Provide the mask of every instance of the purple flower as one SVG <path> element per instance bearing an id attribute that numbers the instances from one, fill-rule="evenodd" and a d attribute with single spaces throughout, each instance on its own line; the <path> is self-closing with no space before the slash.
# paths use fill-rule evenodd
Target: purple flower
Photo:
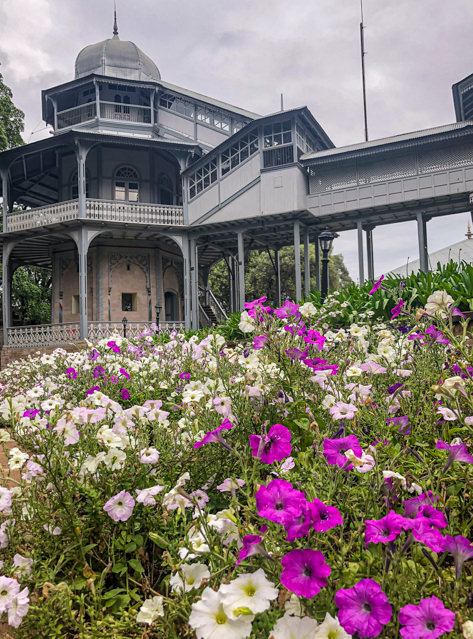
<path id="1" fill-rule="evenodd" d="M 403 300 L 401 298 L 398 303 L 391 311 L 392 319 L 393 319 L 400 315 L 402 307 L 404 304 Z"/>
<path id="2" fill-rule="evenodd" d="M 20 585 L 16 579 L 4 576 L 0 576 L 0 615 L 7 611 L 11 605 L 14 599 L 18 594 L 20 590 Z"/>
<path id="3" fill-rule="evenodd" d="M 423 518 L 416 519 L 411 522 L 412 529 L 412 533 L 415 539 L 420 542 L 423 543 L 434 552 L 438 553 L 443 552 L 445 544 L 445 540 L 440 531 L 433 527 Z"/>
<path id="4" fill-rule="evenodd" d="M 411 427 L 409 424 L 409 418 L 406 414 L 405 416 L 401 416 L 392 418 L 389 418 L 386 422 L 388 426 L 390 425 L 395 426 L 399 426 L 397 433 L 407 436 L 411 434 Z"/>
<path id="5" fill-rule="evenodd" d="M 335 507 L 327 505 L 316 497 L 309 505 L 311 513 L 311 517 L 314 531 L 324 532 L 338 525 L 343 525 L 343 519 L 339 510 Z"/>
<path id="6" fill-rule="evenodd" d="M 264 550 L 262 543 L 262 537 L 255 535 L 245 535 L 242 540 L 243 546 L 240 550 L 238 559 L 235 565 L 238 566 L 244 559 L 248 557 L 256 554 L 260 554 L 268 558 L 270 557 L 268 553 Z"/>
<path id="7" fill-rule="evenodd" d="M 119 347 L 118 346 L 115 341 L 111 340 L 107 343 L 107 346 L 112 349 L 112 351 L 116 353 L 120 353 L 121 352 Z"/>
<path id="8" fill-rule="evenodd" d="M 438 343 L 445 344 L 450 344 L 449 340 L 443 337 L 443 333 L 437 330 L 434 325 L 430 325 L 425 331 L 425 338 L 424 342 L 430 342 L 430 344 Z M 426 338 L 428 334 L 430 336 L 430 340 Z"/>
<path id="9" fill-rule="evenodd" d="M 120 392 L 122 396 L 122 400 L 125 401 L 130 398 L 130 394 L 129 392 L 126 388 L 122 388 Z"/>
<path id="10" fill-rule="evenodd" d="M 189 380 L 191 376 L 190 372 L 182 372 L 179 376 L 179 378 L 187 381 Z"/>
<path id="11" fill-rule="evenodd" d="M 415 517 L 421 506 L 425 504 L 435 504 L 438 500 L 438 496 L 434 495 L 432 491 L 428 491 L 427 493 L 423 493 L 416 497 L 404 501 L 403 504 L 405 511 L 407 517 Z"/>
<path id="12" fill-rule="evenodd" d="M 65 373 L 68 378 L 70 379 L 74 379 L 77 377 L 77 373 L 75 369 L 73 367 L 69 367 L 71 368 L 66 369 Z"/>
<path id="13" fill-rule="evenodd" d="M 201 441 L 195 443 L 193 447 L 195 449 L 199 448 L 205 444 L 216 442 L 221 444 L 228 449 L 234 451 L 227 443 L 223 438 L 221 431 L 233 428 L 233 424 L 226 418 L 223 421 L 218 428 L 212 431 L 209 431 Z"/>
<path id="14" fill-rule="evenodd" d="M 329 465 L 337 465 L 342 468 L 345 467 L 346 471 L 354 467 L 351 464 L 347 465 L 348 461 L 344 454 L 346 451 L 351 449 L 357 457 L 361 457 L 363 453 L 362 449 L 358 440 L 355 435 L 349 435 L 349 436 L 337 439 L 331 439 L 325 438 L 323 444 L 323 453 Z"/>
<path id="15" fill-rule="evenodd" d="M 304 336 L 304 340 L 306 344 L 316 345 L 319 351 L 323 350 L 326 338 L 317 331 L 310 329 L 307 332 L 306 336 Z"/>
<path id="16" fill-rule="evenodd" d="M 308 351 L 302 351 L 295 347 L 291 347 L 293 348 L 286 349 L 285 352 L 286 356 L 287 356 L 294 361 L 295 360 L 300 360 L 308 357 Z"/>
<path id="17" fill-rule="evenodd" d="M 130 379 L 130 376 L 124 368 L 120 368 L 120 372 L 126 379 Z"/>
<path id="18" fill-rule="evenodd" d="M 378 289 L 381 287 L 381 284 L 384 278 L 384 275 L 382 275 L 380 279 L 375 282 L 374 283 L 372 288 L 368 294 L 371 295 L 372 295 L 379 290 Z"/>
<path id="19" fill-rule="evenodd" d="M 455 623 L 455 614 L 450 610 L 445 608 L 443 602 L 434 595 L 428 599 L 422 599 L 418 606 L 411 604 L 405 606 L 400 609 L 399 616 L 399 623 L 405 627 L 400 629 L 400 634 L 403 639 L 434 639 L 454 629 Z"/>
<path id="20" fill-rule="evenodd" d="M 290 316 L 295 315 L 298 311 L 300 305 L 293 303 L 288 300 L 286 300 L 283 305 L 283 306 L 275 310 L 276 316 L 280 319 L 286 318 Z"/>
<path id="21" fill-rule="evenodd" d="M 112 519 L 117 522 L 120 521 L 127 521 L 132 514 L 135 503 L 135 501 L 131 494 L 124 490 L 122 491 L 107 501 L 103 508 Z"/>
<path id="22" fill-rule="evenodd" d="M 250 435 L 250 442 L 253 457 L 259 458 L 262 463 L 270 464 L 276 461 L 280 461 L 289 455 L 292 449 L 291 444 L 291 433 L 286 427 L 280 424 L 275 424 L 270 429 L 267 435 L 264 439 L 260 436 L 256 435 Z"/>
<path id="23" fill-rule="evenodd" d="M 466 319 L 466 317 L 457 307 L 451 306 L 449 309 L 452 315 L 452 317 L 456 316 L 461 317 L 464 319 Z"/>
<path id="24" fill-rule="evenodd" d="M 345 631 L 350 634 L 357 632 L 360 638 L 378 637 L 382 631 L 383 627 L 391 620 L 392 610 L 387 598 L 378 583 L 371 578 L 361 580 L 350 589 L 340 589 L 335 596 L 335 603 L 339 608 L 338 618 Z"/>
<path id="25" fill-rule="evenodd" d="M 267 335 L 262 335 L 258 336 L 255 336 L 253 342 L 253 349 L 262 349 L 266 344 L 268 339 Z"/>
<path id="26" fill-rule="evenodd" d="M 281 561 L 283 569 L 280 579 L 281 583 L 287 588 L 292 591 L 298 596 L 302 596 L 306 598 L 311 598 L 318 594 L 321 589 L 327 585 L 327 578 L 331 572 L 330 566 L 325 563 L 325 558 L 322 552 L 309 549 L 301 550 L 297 549 L 291 551 L 284 556 Z"/>
<path id="27" fill-rule="evenodd" d="M 367 546 L 371 543 L 387 543 L 395 540 L 403 529 L 410 527 L 410 522 L 400 515 L 391 510 L 388 515 L 378 520 L 366 520 L 365 545 Z"/>
<path id="28" fill-rule="evenodd" d="M 415 521 L 420 521 L 431 526 L 438 528 L 445 528 L 448 524 L 444 514 L 440 511 L 439 511 L 429 504 L 421 505 L 417 513 Z"/>
<path id="29" fill-rule="evenodd" d="M 100 391 L 100 387 L 98 386 L 93 386 L 88 390 L 86 394 L 88 395 L 92 395 L 93 394 L 97 391 Z"/>
<path id="30" fill-rule="evenodd" d="M 90 352 L 88 354 L 88 358 L 92 361 L 96 361 L 99 357 L 99 353 L 95 348 Z"/>
<path id="31" fill-rule="evenodd" d="M 299 516 L 304 509 L 306 503 L 306 499 L 304 493 L 293 488 L 291 483 L 281 479 L 274 479 L 267 486 L 261 485 L 255 495 L 257 509 L 258 515 L 276 523 L 285 524 L 290 522 L 295 518 Z"/>
<path id="32" fill-rule="evenodd" d="M 473 544 L 466 538 L 461 535 L 458 535 L 454 537 L 447 535 L 444 540 L 444 550 L 454 555 L 457 581 L 461 577 L 461 572 L 464 561 L 473 558 Z"/>
<path id="33" fill-rule="evenodd" d="M 93 377 L 96 378 L 102 377 L 105 373 L 105 369 L 101 366 L 97 365 L 94 369 L 93 373 Z"/>
<path id="34" fill-rule="evenodd" d="M 468 453 L 466 445 L 462 443 L 454 445 L 450 445 L 439 439 L 436 443 L 436 449 L 447 450 L 449 451 L 449 456 L 445 465 L 442 472 L 445 473 L 454 461 L 458 461 L 468 463 L 473 463 L 473 456 Z"/>

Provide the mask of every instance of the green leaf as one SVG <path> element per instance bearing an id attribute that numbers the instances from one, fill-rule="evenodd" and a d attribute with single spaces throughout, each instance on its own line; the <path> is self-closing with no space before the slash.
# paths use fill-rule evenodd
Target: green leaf
<path id="1" fill-rule="evenodd" d="M 141 563 L 138 559 L 130 559 L 128 562 L 128 563 L 136 572 L 141 573 L 145 570 L 144 569 Z"/>
<path id="2" fill-rule="evenodd" d="M 101 597 L 105 600 L 111 599 L 123 592 L 124 592 L 124 588 L 115 588 L 113 589 L 108 591 Z"/>

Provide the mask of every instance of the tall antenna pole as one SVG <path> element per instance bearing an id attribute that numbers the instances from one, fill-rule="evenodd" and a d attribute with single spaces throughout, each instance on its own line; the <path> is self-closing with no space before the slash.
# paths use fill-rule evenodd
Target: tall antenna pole
<path id="1" fill-rule="evenodd" d="M 363 0 L 360 0 L 361 10 L 360 35 L 361 55 L 362 77 L 363 102 L 364 116 L 365 141 L 368 141 L 368 132 L 367 109 L 366 91 L 365 72 L 365 66 L 364 59 L 365 55 L 364 42 L 364 33 L 363 10 Z"/>
<path id="2" fill-rule="evenodd" d="M 281 111 L 284 111 L 284 98 L 283 93 L 280 94 L 281 106 Z"/>

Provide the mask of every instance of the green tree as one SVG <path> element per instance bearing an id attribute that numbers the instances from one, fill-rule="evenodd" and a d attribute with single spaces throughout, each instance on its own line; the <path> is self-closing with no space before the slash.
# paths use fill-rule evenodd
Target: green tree
<path id="1" fill-rule="evenodd" d="M 2 74 L 0 72 L 0 151 L 1 151 L 25 144 L 20 134 L 24 129 L 24 113 L 14 105 L 12 98 L 12 90 L 4 83 Z"/>
<path id="2" fill-rule="evenodd" d="M 245 276 L 246 298 L 250 300 L 266 295 L 271 304 L 277 304 L 277 282 L 273 264 L 274 260 L 274 252 L 271 252 L 272 260 L 267 251 L 249 251 L 246 257 Z M 280 250 L 280 268 L 281 294 L 282 300 L 289 299 L 295 299 L 296 293 L 294 270 L 294 250 L 291 245 Z M 223 306 L 228 310 L 230 306 L 230 293 L 228 283 L 228 271 L 224 259 L 212 266 L 209 281 L 210 287 Z M 335 255 L 331 254 L 329 261 L 329 284 L 331 290 L 342 288 L 352 282 L 343 260 L 343 256 L 339 254 Z M 312 244 L 309 248 L 310 262 L 311 288 L 315 288 L 315 248 Z M 303 251 L 301 247 L 302 278 L 304 278 L 304 266 Z"/>

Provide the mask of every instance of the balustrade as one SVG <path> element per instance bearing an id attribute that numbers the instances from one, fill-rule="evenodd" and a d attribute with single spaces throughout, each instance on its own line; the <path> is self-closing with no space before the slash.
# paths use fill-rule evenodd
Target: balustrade
<path id="1" fill-rule="evenodd" d="M 183 224 L 183 210 L 182 206 L 124 202 L 86 199 L 86 218 L 91 220 L 132 223 L 151 225 L 162 225 L 166 226 Z M 9 214 L 7 218 L 6 232 L 12 232 L 19 231 L 61 223 L 77 219 L 79 214 L 78 209 L 78 200 L 76 199 Z"/>
<path id="2" fill-rule="evenodd" d="M 80 106 L 61 111 L 57 113 L 57 128 L 61 129 L 69 127 L 94 119 L 97 115 L 96 110 L 96 104 L 95 101 Z"/>
<path id="3" fill-rule="evenodd" d="M 126 121 L 137 123 L 151 124 L 151 109 L 150 107 L 110 102 L 100 101 L 100 117 L 104 119 Z"/>
<path id="4" fill-rule="evenodd" d="M 15 348 L 37 348 L 51 346 L 62 346 L 80 341 L 80 322 L 69 322 L 67 323 L 60 323 L 15 327 L 8 328 L 8 347 Z M 123 336 L 123 322 L 110 322 L 88 321 L 88 339 L 93 342 L 117 336 Z M 151 322 L 128 321 L 126 330 L 127 338 L 133 340 L 139 339 L 143 332 L 150 329 Z M 178 321 L 166 321 L 159 324 L 160 332 L 167 332 L 184 330 L 184 322 Z"/>

